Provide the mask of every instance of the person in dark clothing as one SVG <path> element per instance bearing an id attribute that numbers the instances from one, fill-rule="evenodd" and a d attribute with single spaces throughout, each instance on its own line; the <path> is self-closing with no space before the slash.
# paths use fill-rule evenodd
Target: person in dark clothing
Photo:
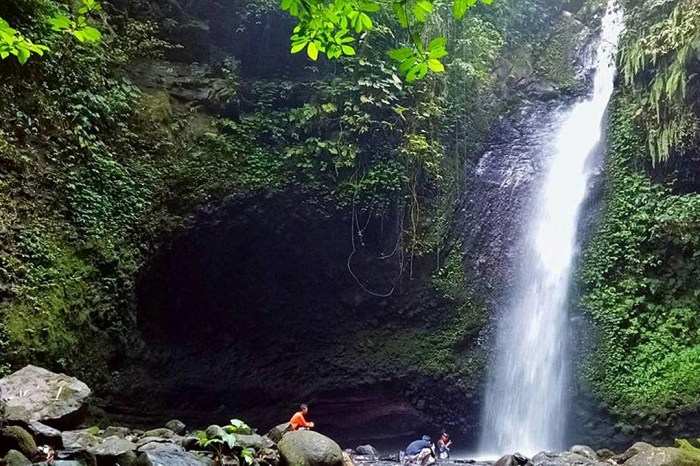
<path id="1" fill-rule="evenodd" d="M 412 442 L 405 448 L 405 462 L 422 466 L 425 466 L 434 462 L 435 462 L 435 456 L 434 447 L 429 436 L 425 435 L 420 439 Z"/>
<path id="2" fill-rule="evenodd" d="M 450 440 L 448 433 L 443 431 L 440 438 L 436 444 L 437 455 L 438 459 L 448 459 L 450 454 L 450 447 L 452 444 L 452 440 Z"/>

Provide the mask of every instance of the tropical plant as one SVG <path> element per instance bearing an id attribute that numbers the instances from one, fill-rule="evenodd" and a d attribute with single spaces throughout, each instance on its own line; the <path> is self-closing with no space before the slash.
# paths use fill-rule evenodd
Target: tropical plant
<path id="1" fill-rule="evenodd" d="M 399 64 L 399 70 L 409 82 L 422 78 L 430 71 L 438 73 L 445 71 L 441 59 L 448 54 L 445 49 L 446 37 L 425 38 L 425 25 L 430 15 L 435 9 L 434 0 L 397 0 L 390 3 L 390 8 L 386 4 L 369 0 L 282 0 L 280 7 L 298 20 L 291 37 L 291 53 L 297 53 L 306 50 L 307 55 L 314 61 L 318 59 L 319 54 L 323 54 L 330 59 L 335 59 L 345 56 L 354 56 L 356 52 L 355 43 L 376 28 L 381 14 L 389 9 L 406 34 L 408 46 L 389 51 L 390 56 Z M 460 20 L 470 8 L 477 4 L 477 0 L 453 0 L 453 17 Z M 493 0 L 480 0 L 489 5 Z"/>
<path id="2" fill-rule="evenodd" d="M 51 26 L 53 31 L 71 35 L 81 42 L 99 42 L 102 38 L 99 30 L 89 25 L 88 20 L 94 15 L 101 10 L 101 5 L 95 0 L 81 0 L 81 6 L 72 14 L 59 13 L 47 21 Z M 15 56 L 20 64 L 25 64 L 32 54 L 42 55 L 50 50 L 48 46 L 35 43 L 21 34 L 18 30 L 12 28 L 6 20 L 0 17 L 0 60 L 4 60 L 10 56 Z"/>
<path id="3" fill-rule="evenodd" d="M 200 430 L 193 432 L 198 441 L 198 445 L 211 451 L 214 453 L 214 462 L 218 465 L 222 464 L 226 453 L 237 455 L 247 465 L 253 464 L 255 457 L 255 451 L 248 448 L 239 447 L 236 436 L 236 434 L 245 435 L 253 434 L 253 429 L 240 419 L 231 419 L 229 425 L 205 431 Z"/>
<path id="4" fill-rule="evenodd" d="M 699 86 L 697 74 L 690 71 L 690 65 L 695 61 L 700 48 L 700 4 L 694 0 L 682 0 L 678 2 L 647 2 L 637 10 L 631 21 L 633 26 L 626 38 L 620 53 L 621 68 L 626 84 L 633 90 L 637 107 L 634 117 L 647 131 L 648 148 L 654 163 L 668 159 L 672 153 L 682 148 L 684 141 L 696 134 L 699 125 L 692 102 Z M 696 91 L 689 94 L 691 88 Z"/>

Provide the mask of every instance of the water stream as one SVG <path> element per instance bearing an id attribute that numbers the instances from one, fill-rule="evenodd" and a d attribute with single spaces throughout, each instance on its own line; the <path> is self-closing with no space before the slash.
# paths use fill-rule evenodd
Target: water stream
<path id="1" fill-rule="evenodd" d="M 518 282 L 509 305 L 501 314 L 495 356 L 488 383 L 480 448 L 483 453 L 498 455 L 518 451 L 530 456 L 540 451 L 564 448 L 568 405 L 567 386 L 569 377 L 567 340 L 568 297 L 575 254 L 579 215 L 594 166 L 587 161 L 600 145 L 605 111 L 613 91 L 615 69 L 614 60 L 618 39 L 622 29 L 622 13 L 611 0 L 603 17 L 600 37 L 591 65 L 594 70 L 593 89 L 589 97 L 574 104 L 557 115 L 549 135 L 553 143 L 542 184 L 535 198 L 526 232 Z"/>

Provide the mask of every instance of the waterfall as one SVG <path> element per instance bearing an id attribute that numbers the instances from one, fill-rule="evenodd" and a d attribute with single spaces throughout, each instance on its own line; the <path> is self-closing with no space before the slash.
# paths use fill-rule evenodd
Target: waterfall
<path id="1" fill-rule="evenodd" d="M 508 307 L 501 314 L 497 337 L 495 358 L 489 375 L 480 443 L 481 453 L 502 454 L 518 451 L 531 456 L 539 451 L 564 448 L 568 404 L 567 399 L 568 363 L 567 346 L 568 299 L 576 242 L 579 215 L 593 169 L 588 160 L 601 142 L 603 122 L 607 105 L 613 92 L 615 69 L 614 59 L 622 26 L 622 12 L 611 0 L 603 17 L 601 35 L 591 65 L 594 71 L 592 95 L 558 114 L 549 136 L 553 142 L 541 188 L 533 200 L 534 204 L 527 225 L 519 277 Z"/>

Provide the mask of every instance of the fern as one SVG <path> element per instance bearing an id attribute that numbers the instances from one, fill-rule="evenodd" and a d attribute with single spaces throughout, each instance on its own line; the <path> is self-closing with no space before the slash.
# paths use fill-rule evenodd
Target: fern
<path id="1" fill-rule="evenodd" d="M 649 0 L 638 10 L 632 20 L 632 32 L 628 33 L 620 54 L 621 70 L 625 83 L 632 91 L 638 107 L 636 118 L 647 131 L 649 153 L 654 164 L 667 160 L 672 154 L 681 150 L 687 140 L 698 131 L 698 119 L 689 97 L 688 86 L 698 87 L 697 75 L 689 73 L 689 66 L 700 49 L 700 4 L 695 0 L 680 0 L 672 10 L 667 11 L 668 3 Z"/>

